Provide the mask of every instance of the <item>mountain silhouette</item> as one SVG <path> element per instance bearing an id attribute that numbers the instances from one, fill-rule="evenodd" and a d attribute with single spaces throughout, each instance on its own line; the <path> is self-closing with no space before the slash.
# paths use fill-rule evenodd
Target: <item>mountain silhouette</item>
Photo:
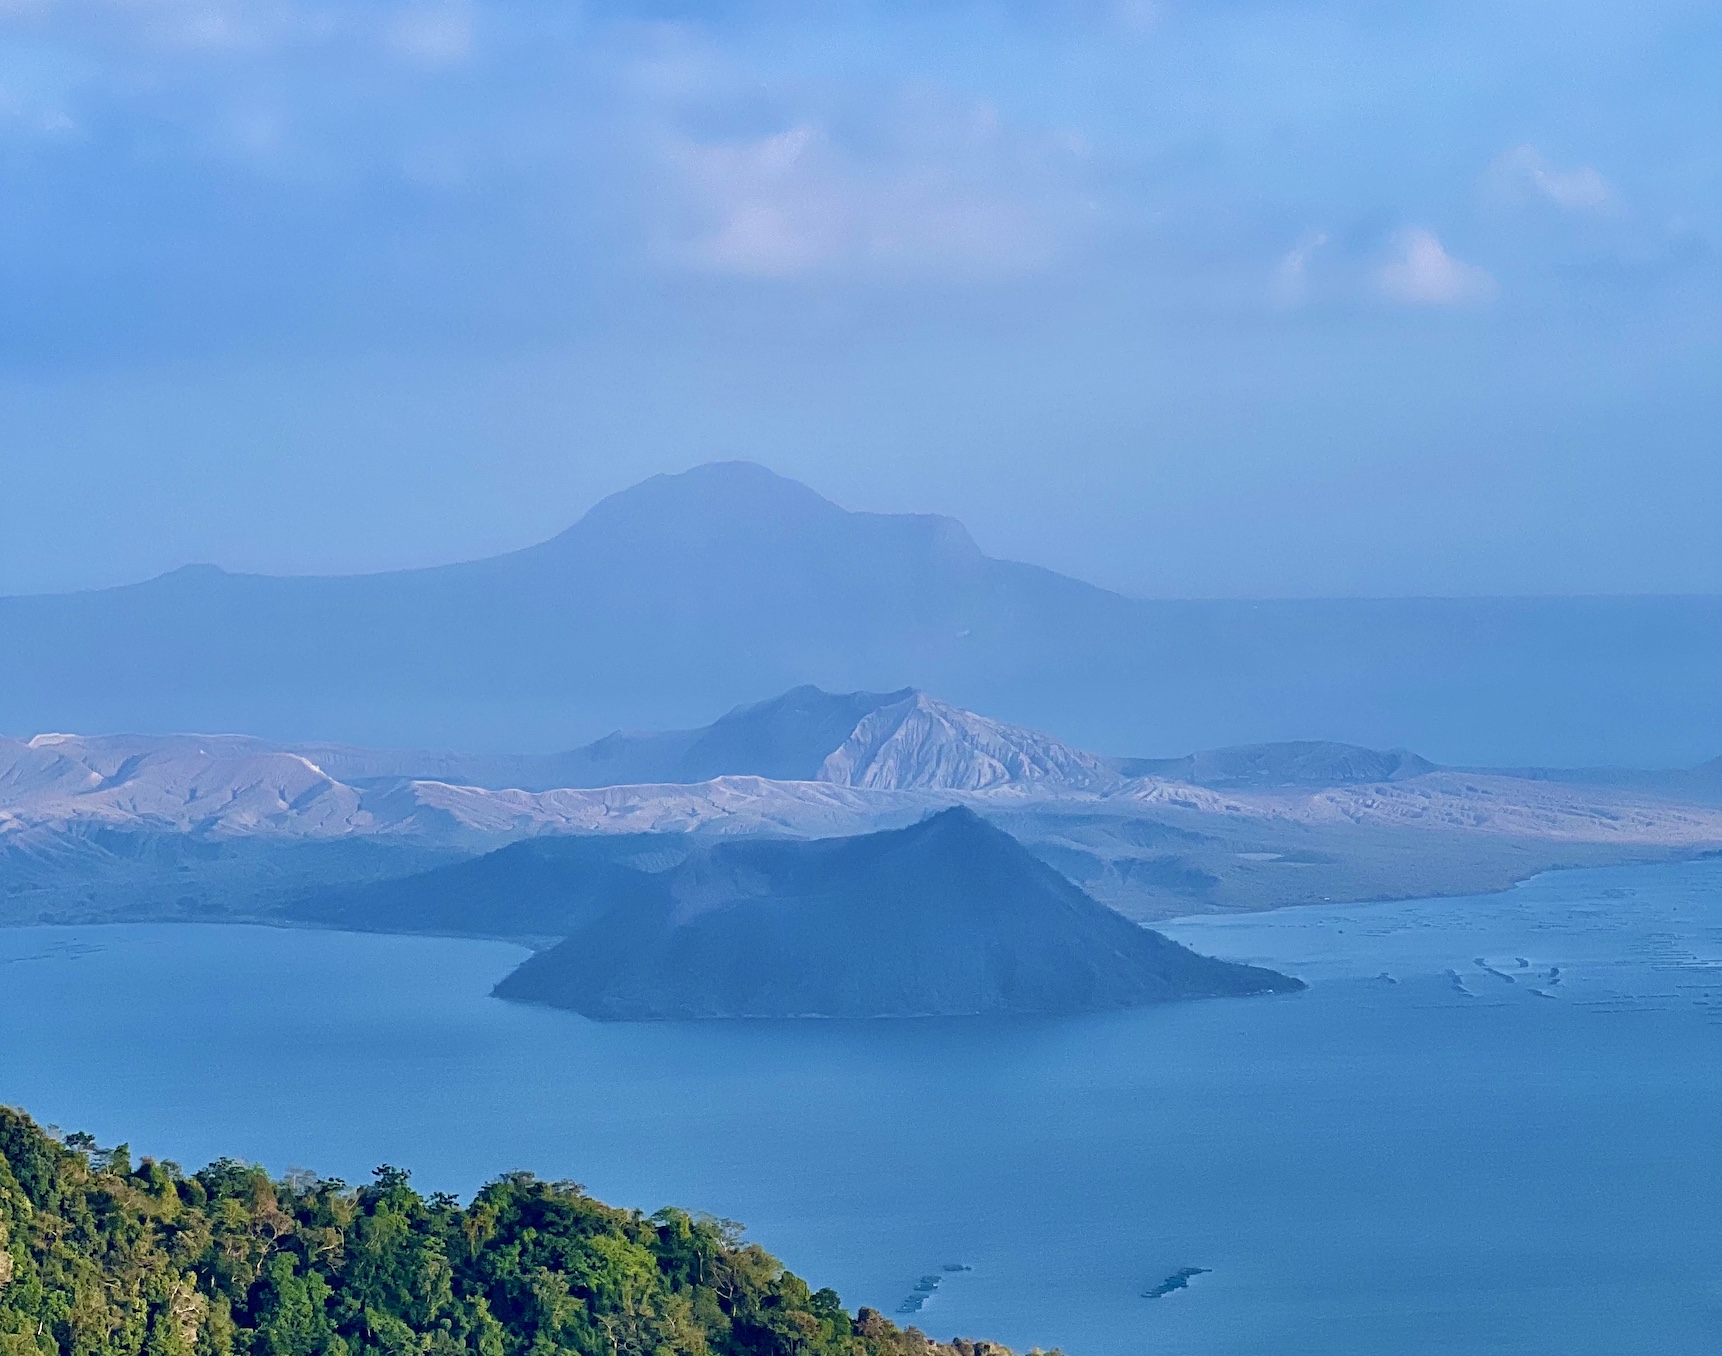
<path id="1" fill-rule="evenodd" d="M 1303 984 L 1272 971 L 1202 957 L 1098 904 L 1008 835 L 958 806 L 906 828 L 845 838 L 802 841 L 756 838 L 702 844 L 670 870 L 639 875 L 619 888 L 609 911 L 584 923 L 564 941 L 529 960 L 497 986 L 498 997 L 565 1007 L 600 1019 L 643 1020 L 732 1017 L 856 1017 L 1086 1012 L 1178 999 L 1295 991 Z"/>
<path id="2" fill-rule="evenodd" d="M 614 728 L 690 729 L 760 693 L 813 684 L 831 691 L 893 692 L 910 686 L 1105 753 L 1168 757 L 1195 749 L 1294 739 L 1418 749 L 1441 763 L 1689 765 L 1722 747 L 1722 600 L 1714 597 L 1164 601 L 1134 600 L 1044 569 L 985 556 L 960 524 L 946 517 L 848 512 L 804 486 L 749 463 L 725 462 L 653 478 L 602 501 L 566 532 L 527 550 L 463 564 L 353 577 L 267 577 L 192 566 L 134 586 L 0 601 L 0 732 L 240 730 L 275 740 L 524 751 L 567 749 Z"/>

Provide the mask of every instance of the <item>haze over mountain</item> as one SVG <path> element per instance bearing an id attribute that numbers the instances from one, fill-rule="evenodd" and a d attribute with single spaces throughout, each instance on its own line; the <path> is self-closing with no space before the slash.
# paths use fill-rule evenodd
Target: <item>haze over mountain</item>
<path id="1" fill-rule="evenodd" d="M 639 877 L 616 891 L 612 908 L 523 965 L 496 987 L 498 996 L 567 1007 L 592 1017 L 627 1020 L 729 1017 L 854 1017 L 1083 1012 L 1175 999 L 1294 991 L 1303 985 L 1276 972 L 1204 958 L 1107 910 L 968 809 L 952 808 L 904 829 L 833 840 L 727 840 L 701 846 L 671 870 Z"/>
<path id="2" fill-rule="evenodd" d="M 1156 757 L 1250 741 L 1331 740 L 1375 747 L 1415 747 L 1441 763 L 1687 765 L 1722 746 L 1722 598 L 1690 597 L 1171 602 L 1133 600 L 1033 566 L 988 558 L 950 518 L 847 512 L 799 484 L 747 463 L 722 463 L 650 480 L 603 501 L 564 534 L 522 552 L 463 564 L 358 577 L 272 578 L 192 566 L 138 585 L 83 593 L 0 599 L 0 654 L 29 657 L 0 667 L 0 722 L 15 735 L 47 730 L 241 730 L 280 741 L 338 740 L 374 746 L 547 749 L 570 747 L 610 729 L 692 726 L 713 709 L 802 684 L 885 693 L 913 686 L 1096 749 Z M 671 764 L 697 753 L 672 742 L 649 754 Z"/>
<path id="3" fill-rule="evenodd" d="M 494 789 L 541 790 L 651 784 L 692 785 L 723 777 L 749 776 L 782 781 L 813 781 L 883 790 L 980 790 L 1007 785 L 1048 790 L 1098 790 L 1116 786 L 1123 778 L 1107 761 L 1039 733 L 962 710 L 916 690 L 833 694 L 807 684 L 771 699 L 734 708 L 707 727 L 681 731 L 637 733 L 617 731 L 579 749 L 549 755 L 468 755 L 438 752 L 365 749 L 333 744 L 293 745 L 290 750 L 345 781 L 372 781 L 382 778 L 435 779 Z"/>
<path id="4" fill-rule="evenodd" d="M 921 696 L 910 689 L 892 693 L 829 693 L 805 684 L 775 698 L 736 707 L 708 726 L 687 730 L 656 732 L 617 731 L 578 749 L 545 755 L 482 755 L 406 750 L 379 750 L 324 743 L 292 746 L 332 775 L 349 781 L 388 778 L 433 779 L 492 789 L 540 790 L 648 784 L 692 785 L 724 776 L 751 776 L 790 781 L 841 780 L 820 775 L 823 764 L 851 738 L 864 718 L 881 709 L 898 707 Z"/>

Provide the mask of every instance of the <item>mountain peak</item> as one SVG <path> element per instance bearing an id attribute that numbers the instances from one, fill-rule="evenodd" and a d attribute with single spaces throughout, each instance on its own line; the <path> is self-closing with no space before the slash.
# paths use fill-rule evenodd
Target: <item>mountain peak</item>
<path id="1" fill-rule="evenodd" d="M 898 700 L 881 705 L 863 716 L 845 741 L 825 759 L 817 778 L 822 781 L 881 790 L 925 789 L 979 791 L 1006 787 L 1068 791 L 1105 791 L 1119 784 L 1121 776 L 1096 756 L 1074 748 L 1046 734 L 984 717 L 940 701 L 916 689 L 907 689 Z"/>
<path id="2" fill-rule="evenodd" d="M 680 531 L 699 521 L 725 529 L 766 519 L 786 525 L 829 521 L 844 515 L 847 511 L 800 482 L 781 475 L 758 463 L 737 460 L 703 463 L 684 472 L 658 474 L 600 500 L 562 537 L 585 533 L 648 528 L 656 535 L 667 526 Z"/>
<path id="3" fill-rule="evenodd" d="M 199 585 L 228 577 L 232 573 L 219 565 L 207 562 L 196 562 L 182 565 L 153 577 L 151 583 L 173 583 Z"/>
<path id="4" fill-rule="evenodd" d="M 784 780 L 815 780 L 824 762 L 870 713 L 913 695 L 913 688 L 889 693 L 856 692 L 833 694 L 812 685 L 802 685 L 762 702 L 738 706 L 700 733 L 677 767 L 678 779 L 695 782 L 740 772 Z"/>
<path id="5" fill-rule="evenodd" d="M 972 566 L 985 559 L 966 528 L 959 521 L 942 515 L 874 513 L 846 509 L 799 482 L 751 461 L 706 462 L 682 473 L 657 475 L 603 499 L 566 531 L 516 557 L 584 558 L 612 571 L 622 564 L 656 573 L 666 569 L 687 587 L 702 587 L 712 575 L 729 575 L 729 585 L 778 591 L 798 579 L 823 578 L 855 587 L 863 580 L 902 576 L 924 584 L 944 565 Z"/>

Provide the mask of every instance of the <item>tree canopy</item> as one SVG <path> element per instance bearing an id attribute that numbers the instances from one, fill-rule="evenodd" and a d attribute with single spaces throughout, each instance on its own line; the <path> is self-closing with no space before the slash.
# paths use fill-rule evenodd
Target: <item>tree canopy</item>
<path id="1" fill-rule="evenodd" d="M 127 1146 L 101 1150 L 88 1135 L 51 1136 L 21 1112 L 0 1107 L 0 1356 L 607 1356 L 1009 1356 L 1007 1349 L 985 1342 L 938 1344 L 865 1308 L 852 1317 L 832 1290 L 812 1288 L 729 1223 L 670 1208 L 650 1216 L 597 1202 L 578 1185 L 513 1172 L 486 1185 L 466 1207 L 449 1194 L 420 1195 L 402 1169 L 383 1165 L 360 1187 L 302 1172 L 275 1179 L 259 1167 L 226 1158 L 189 1175 L 171 1162 L 132 1158 Z"/>

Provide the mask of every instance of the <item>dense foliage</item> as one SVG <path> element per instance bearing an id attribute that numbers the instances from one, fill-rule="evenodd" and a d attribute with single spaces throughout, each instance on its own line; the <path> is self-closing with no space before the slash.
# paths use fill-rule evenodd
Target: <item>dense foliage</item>
<path id="1" fill-rule="evenodd" d="M 489 1184 L 464 1208 L 451 1196 L 421 1197 L 402 1170 L 385 1167 L 363 1188 L 299 1173 L 278 1182 L 258 1167 L 225 1159 L 189 1176 L 172 1164 L 144 1159 L 134 1168 L 126 1146 L 101 1151 L 88 1136 L 52 1137 L 19 1112 L 0 1108 L 0 1356 L 440 1356 L 474 1352 L 482 1356 L 633 1356 L 1009 1356 L 1002 1348 L 964 1342 L 942 1347 L 865 1309 L 852 1318 L 831 1290 L 814 1291 L 730 1224 L 668 1209 L 650 1217 L 598 1203 L 576 1185 L 514 1173 Z"/>

